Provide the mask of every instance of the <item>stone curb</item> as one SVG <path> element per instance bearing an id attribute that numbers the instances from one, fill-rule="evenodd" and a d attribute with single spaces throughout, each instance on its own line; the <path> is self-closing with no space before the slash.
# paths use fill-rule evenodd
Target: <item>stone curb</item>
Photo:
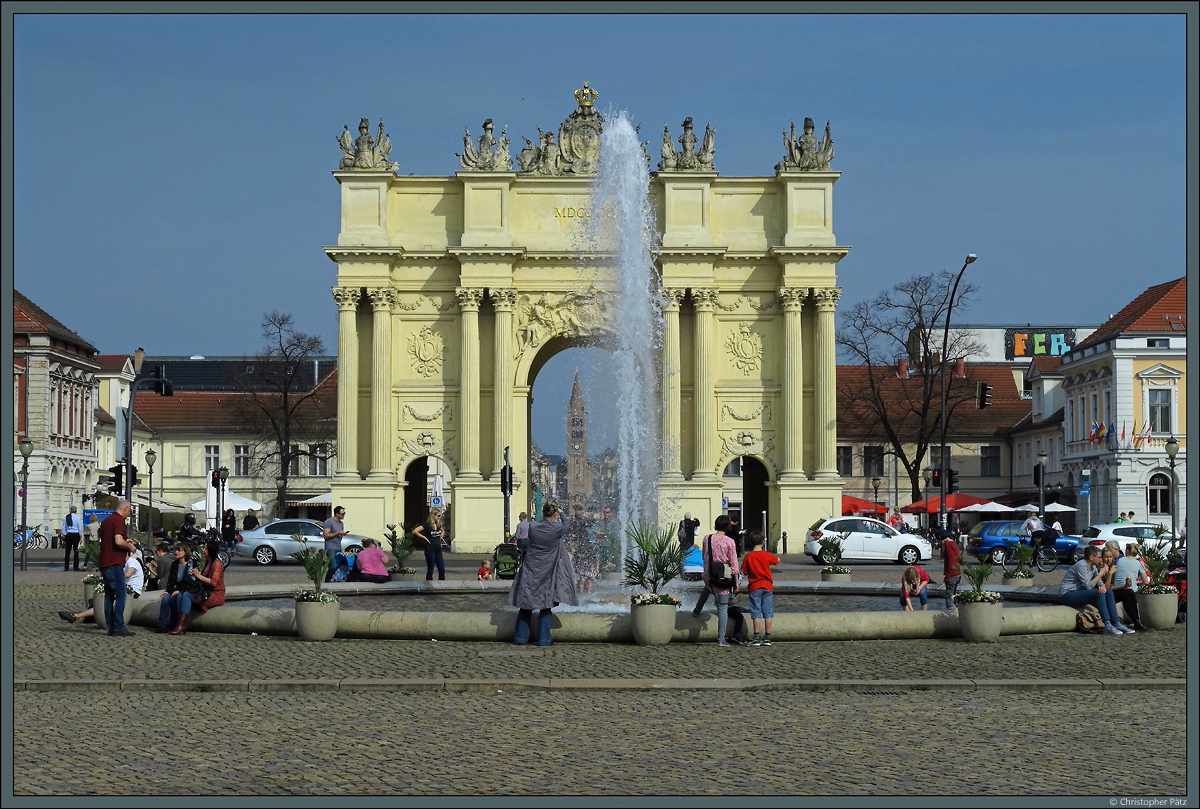
<path id="1" fill-rule="evenodd" d="M 425 691 L 470 692 L 534 690 L 692 690 L 855 691 L 886 692 L 901 690 L 944 690 L 965 691 L 994 690 L 1181 690 L 1187 687 L 1186 678 L 1058 679 L 1001 680 L 991 679 L 932 680 L 882 680 L 852 679 L 840 680 L 701 678 L 694 679 L 574 678 L 527 679 L 482 678 L 478 679 L 390 679 L 332 678 L 328 679 L 264 680 L 101 680 L 78 679 L 14 680 L 14 690 L 31 692 L 90 691 L 100 692 L 179 691 L 313 692 L 318 691 Z"/>

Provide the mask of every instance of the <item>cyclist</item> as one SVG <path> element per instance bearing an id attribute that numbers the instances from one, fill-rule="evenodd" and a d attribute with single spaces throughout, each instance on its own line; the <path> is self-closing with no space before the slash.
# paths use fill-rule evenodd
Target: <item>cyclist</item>
<path id="1" fill-rule="evenodd" d="M 1038 513 L 1034 512 L 1030 516 L 1021 526 L 1020 533 L 1028 538 L 1028 544 L 1036 548 L 1042 541 L 1044 537 L 1044 525 Z"/>

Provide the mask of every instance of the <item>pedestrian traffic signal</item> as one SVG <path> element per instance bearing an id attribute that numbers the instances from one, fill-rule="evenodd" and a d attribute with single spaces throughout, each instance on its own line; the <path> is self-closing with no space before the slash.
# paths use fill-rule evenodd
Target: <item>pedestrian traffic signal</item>
<path id="1" fill-rule="evenodd" d="M 1042 464 L 1038 463 L 1033 467 L 1033 481 L 1034 485 L 1040 487 L 1042 484 Z"/>
<path id="2" fill-rule="evenodd" d="M 500 489 L 502 494 L 509 497 L 513 491 L 512 466 L 506 465 L 500 469 Z"/>
<path id="3" fill-rule="evenodd" d="M 211 486 L 215 489 L 219 489 L 220 483 L 219 474 L 217 470 L 211 470 Z"/>
<path id="4" fill-rule="evenodd" d="M 131 487 L 136 487 L 140 485 L 142 481 L 139 475 L 138 470 L 136 466 L 131 467 L 130 473 L 131 483 Z"/>
<path id="5" fill-rule="evenodd" d="M 937 469 L 933 469 L 931 482 L 934 487 L 940 490 L 941 484 L 941 470 Z"/>
<path id="6" fill-rule="evenodd" d="M 108 469 L 112 476 L 109 487 L 110 493 L 120 496 L 124 494 L 124 488 L 123 484 L 124 474 L 124 467 L 120 463 Z"/>
<path id="7" fill-rule="evenodd" d="M 947 476 L 947 493 L 955 493 L 959 491 L 958 482 L 958 474 L 957 470 L 951 469 L 946 470 Z"/>
<path id="8" fill-rule="evenodd" d="M 992 386 L 980 381 L 977 385 L 977 408 L 982 409 L 991 406 L 991 396 Z"/>

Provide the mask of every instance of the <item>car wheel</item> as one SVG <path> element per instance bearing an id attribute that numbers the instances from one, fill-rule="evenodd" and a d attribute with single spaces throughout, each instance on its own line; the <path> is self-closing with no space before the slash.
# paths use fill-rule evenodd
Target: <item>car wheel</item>
<path id="1" fill-rule="evenodd" d="M 1076 545 L 1071 554 L 1071 563 L 1073 564 L 1081 561 L 1084 557 L 1084 550 L 1080 545 Z"/>
<path id="2" fill-rule="evenodd" d="M 254 550 L 253 557 L 256 562 L 261 565 L 270 565 L 275 561 L 276 557 L 275 551 L 269 546 L 263 545 Z"/>
<path id="3" fill-rule="evenodd" d="M 831 550 L 823 550 L 819 555 L 820 562 L 830 566 L 835 565 L 840 559 L 840 555 L 837 551 Z"/>
<path id="4" fill-rule="evenodd" d="M 913 565 L 920 561 L 921 558 L 919 550 L 913 546 L 906 546 L 900 550 L 898 559 L 900 563 L 907 565 Z"/>
<path id="5" fill-rule="evenodd" d="M 344 552 L 347 554 L 356 555 L 362 551 L 362 547 L 357 545 L 350 545 Z"/>
<path id="6" fill-rule="evenodd" d="M 811 558 L 815 564 L 822 564 L 822 561 L 818 555 L 811 555 L 810 559 Z"/>
<path id="7" fill-rule="evenodd" d="M 218 558 L 221 562 L 223 568 L 228 568 L 231 560 L 230 555 L 227 551 L 222 550 L 218 552 Z"/>
<path id="8" fill-rule="evenodd" d="M 990 563 L 994 565 L 1002 565 L 1004 562 L 1007 554 L 1003 548 L 997 547 L 990 553 L 989 558 Z"/>

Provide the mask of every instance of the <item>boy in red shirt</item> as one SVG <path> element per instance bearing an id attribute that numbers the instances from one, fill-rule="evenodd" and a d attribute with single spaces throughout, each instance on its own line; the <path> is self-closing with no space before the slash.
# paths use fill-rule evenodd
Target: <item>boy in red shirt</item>
<path id="1" fill-rule="evenodd" d="M 773 580 L 770 566 L 779 564 L 779 558 L 762 548 L 764 537 L 761 531 L 753 531 L 747 536 L 751 550 L 744 555 L 740 568 L 747 575 L 753 635 L 746 645 L 751 646 L 770 646 L 773 611 L 772 597 L 773 591 Z M 759 636 L 760 620 L 763 622 L 764 634 Z"/>

